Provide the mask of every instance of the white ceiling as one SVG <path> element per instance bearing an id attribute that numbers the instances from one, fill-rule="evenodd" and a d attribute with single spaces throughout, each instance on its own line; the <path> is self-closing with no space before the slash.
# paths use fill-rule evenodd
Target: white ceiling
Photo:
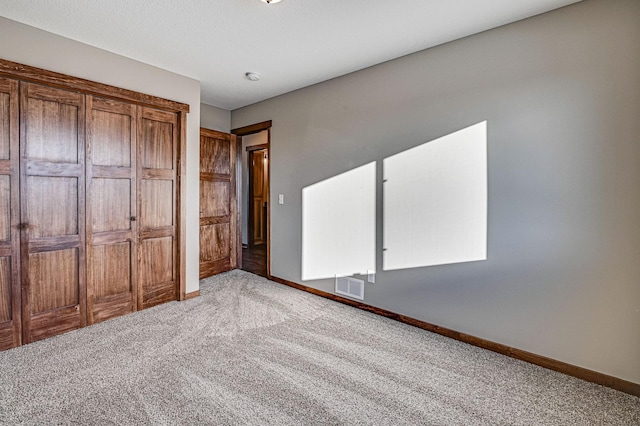
<path id="1" fill-rule="evenodd" d="M 0 15 L 60 35 L 199 80 L 204 103 L 231 110 L 427 48 L 574 3 L 581 0 L 433 0 L 284 0 L 277 4 L 268 5 L 255 0 L 0 0 Z M 244 77 L 247 71 L 261 73 L 262 81 L 252 82 Z"/>

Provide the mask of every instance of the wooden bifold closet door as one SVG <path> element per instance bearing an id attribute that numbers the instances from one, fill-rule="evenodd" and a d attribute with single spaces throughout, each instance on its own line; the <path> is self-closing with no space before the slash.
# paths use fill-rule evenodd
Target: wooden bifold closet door
<path id="1" fill-rule="evenodd" d="M 140 107 L 138 111 L 139 135 L 138 187 L 140 219 L 139 224 L 139 286 L 138 309 L 148 308 L 177 298 L 177 222 L 178 130 L 177 115 L 173 113 Z"/>
<path id="2" fill-rule="evenodd" d="M 84 326 L 86 321 L 85 224 L 85 140 L 85 98 L 82 94 L 29 83 L 21 83 L 21 135 L 21 255 L 23 339 L 27 343 Z"/>
<path id="3" fill-rule="evenodd" d="M 136 136 L 137 126 L 136 107 L 130 104 L 87 96 L 87 242 L 88 322 L 93 323 L 135 311 L 137 306 L 137 237 Z"/>
<path id="4" fill-rule="evenodd" d="M 186 116 L 188 105 L 14 63 L 0 60 L 0 350 L 35 341 L 185 296 L 180 244 L 185 245 L 180 216 L 180 156 L 184 154 Z"/>
<path id="5" fill-rule="evenodd" d="M 19 222 L 19 194 L 18 190 L 19 174 L 19 155 L 18 134 L 19 130 L 18 107 L 18 81 L 0 78 L 0 204 L 4 208 L 0 209 L 0 351 L 21 344 L 21 326 L 19 256 L 20 243 L 18 226 Z"/>

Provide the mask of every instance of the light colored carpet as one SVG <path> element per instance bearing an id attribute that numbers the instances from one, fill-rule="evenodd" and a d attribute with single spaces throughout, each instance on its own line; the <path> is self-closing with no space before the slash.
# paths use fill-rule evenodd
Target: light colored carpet
<path id="1" fill-rule="evenodd" d="M 185 302 L 173 302 L 40 342 L 0 353 L 0 424 L 187 425 L 495 425 L 640 425 L 640 399 L 629 395 L 563 375 L 283 286 L 242 271 L 234 271 L 201 281 L 201 297 Z"/>

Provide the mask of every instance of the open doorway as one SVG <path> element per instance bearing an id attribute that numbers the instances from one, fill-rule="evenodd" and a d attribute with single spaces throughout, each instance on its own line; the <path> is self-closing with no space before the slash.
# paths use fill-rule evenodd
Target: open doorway
<path id="1" fill-rule="evenodd" d="M 238 147 L 240 152 L 238 158 L 238 194 L 241 228 L 242 253 L 239 268 L 266 277 L 270 277 L 270 168 L 270 133 L 271 121 L 232 130 L 232 133 L 238 136 Z"/>
<path id="2" fill-rule="evenodd" d="M 250 248 L 266 246 L 266 231 L 267 211 L 269 196 L 268 153 L 268 148 L 262 144 L 257 146 L 247 146 L 248 192 L 246 198 L 248 202 L 248 213 L 246 219 L 248 231 L 246 245 Z"/>

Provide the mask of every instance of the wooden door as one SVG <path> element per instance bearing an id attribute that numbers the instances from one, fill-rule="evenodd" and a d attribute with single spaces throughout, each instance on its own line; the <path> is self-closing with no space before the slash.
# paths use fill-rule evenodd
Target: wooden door
<path id="1" fill-rule="evenodd" d="M 137 243 L 136 198 L 137 194 L 136 179 L 136 107 L 130 104 L 87 96 L 87 153 L 86 157 L 87 209 L 86 225 L 87 233 L 87 288 L 88 322 L 94 323 L 135 311 L 137 307 Z"/>
<path id="2" fill-rule="evenodd" d="M 250 201 L 249 212 L 249 242 L 250 246 L 264 244 L 266 241 L 266 211 L 267 193 L 266 195 L 267 179 L 266 173 L 267 149 L 249 151 L 250 178 L 249 189 L 249 197 Z"/>
<path id="3" fill-rule="evenodd" d="M 27 343 L 77 328 L 86 325 L 85 219 L 84 145 L 85 101 L 83 94 L 27 83 L 20 83 L 21 133 L 20 151 L 21 155 L 21 261 L 23 341 Z"/>
<path id="4" fill-rule="evenodd" d="M 18 81 L 0 78 L 0 207 L 0 269 L 0 350 L 11 348 L 21 344 L 20 286 L 19 275 L 19 254 L 20 246 L 18 226 L 19 222 L 19 200 L 18 185 L 19 181 L 18 108 Z"/>
<path id="5" fill-rule="evenodd" d="M 200 140 L 200 279 L 222 272 L 237 268 L 238 262 L 237 252 L 238 242 L 238 230 L 236 183 L 236 136 L 206 129 L 201 129 Z"/>
<path id="6" fill-rule="evenodd" d="M 178 295 L 177 235 L 178 155 L 178 141 L 179 131 L 177 114 L 143 107 L 138 107 L 138 167 L 137 176 L 138 184 L 139 238 L 138 255 L 139 259 L 138 296 L 138 309 L 154 306 L 158 304 L 177 299 Z"/>

